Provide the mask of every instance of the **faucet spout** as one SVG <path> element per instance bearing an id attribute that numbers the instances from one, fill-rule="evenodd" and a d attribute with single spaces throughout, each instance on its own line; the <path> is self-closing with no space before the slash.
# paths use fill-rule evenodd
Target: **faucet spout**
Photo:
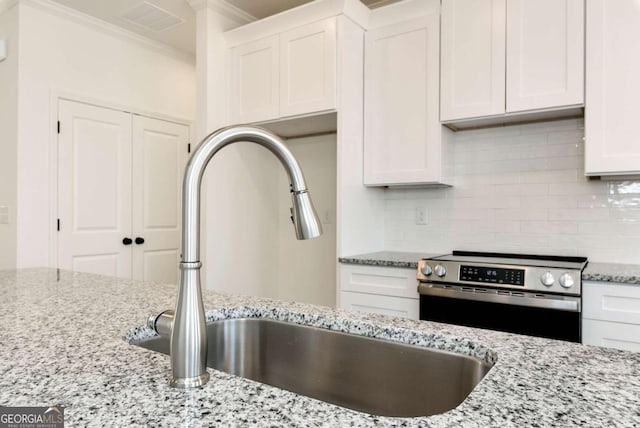
<path id="1" fill-rule="evenodd" d="M 311 201 L 303 174 L 296 159 L 279 137 L 261 128 L 250 126 L 234 126 L 220 129 L 207 136 L 200 144 L 189 160 L 184 174 L 182 201 L 182 251 L 180 283 L 172 330 L 170 347 L 171 353 L 172 375 L 169 385 L 180 388 L 189 388 L 203 385 L 210 379 L 206 367 L 206 354 L 207 348 L 206 327 L 200 280 L 200 202 L 202 178 L 211 158 L 223 147 L 238 142 L 250 142 L 258 144 L 270 150 L 281 162 L 289 178 L 293 204 L 292 215 L 297 239 L 310 239 L 321 235 L 322 231 L 319 219 Z"/>

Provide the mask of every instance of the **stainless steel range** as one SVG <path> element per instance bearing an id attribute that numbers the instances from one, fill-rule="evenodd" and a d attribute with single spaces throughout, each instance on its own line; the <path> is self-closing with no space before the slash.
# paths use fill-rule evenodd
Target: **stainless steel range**
<path id="1" fill-rule="evenodd" d="M 587 263 L 587 258 L 459 251 L 455 251 L 451 254 L 420 260 L 418 267 L 418 290 L 420 294 L 420 319 L 510 332 L 577 342 L 581 342 L 581 293 L 582 287 L 581 274 Z"/>

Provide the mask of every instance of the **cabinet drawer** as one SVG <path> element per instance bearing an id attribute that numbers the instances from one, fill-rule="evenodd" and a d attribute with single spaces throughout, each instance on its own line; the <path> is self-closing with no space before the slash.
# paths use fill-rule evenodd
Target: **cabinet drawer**
<path id="1" fill-rule="evenodd" d="M 354 265 L 340 265 L 340 285 L 341 291 L 350 291 L 373 294 L 418 299 L 419 295 L 417 291 L 417 287 L 416 270 L 412 269 Z"/>
<path id="2" fill-rule="evenodd" d="M 583 285 L 583 318 L 608 321 L 636 324 L 640 325 L 640 286 L 632 285 L 591 282 L 586 281 Z"/>
<path id="3" fill-rule="evenodd" d="M 585 319 L 583 321 L 583 344 L 600 346 L 640 352 L 640 325 Z"/>
<path id="4" fill-rule="evenodd" d="M 340 308 L 362 312 L 373 313 L 407 318 L 415 320 L 419 320 L 419 300 L 407 298 L 376 295 L 362 293 L 344 291 L 340 293 Z"/>

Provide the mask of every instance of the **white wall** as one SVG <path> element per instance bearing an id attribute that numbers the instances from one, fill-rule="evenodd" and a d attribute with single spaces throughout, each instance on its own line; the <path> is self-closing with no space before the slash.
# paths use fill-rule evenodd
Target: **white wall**
<path id="1" fill-rule="evenodd" d="M 74 13 L 68 14 L 64 8 L 43 0 L 19 2 L 20 17 L 19 28 L 20 39 L 19 90 L 18 114 L 19 118 L 18 175 L 18 233 L 17 267 L 49 265 L 49 238 L 54 224 L 53 213 L 51 160 L 55 153 L 54 121 L 52 99 L 56 90 L 131 108 L 188 120 L 195 118 L 195 66 L 192 59 L 149 46 L 118 34 L 95 22 L 88 22 Z"/>
<path id="2" fill-rule="evenodd" d="M 233 144 L 222 150 L 212 159 L 205 175 L 203 193 L 203 215 L 201 219 L 201 260 L 203 264 L 203 282 L 206 288 L 218 291 L 273 297 L 276 289 L 278 264 L 277 251 L 278 232 L 277 225 L 278 199 L 278 161 L 269 151 L 252 143 Z M 197 132 L 199 140 L 220 127 L 230 125 L 228 121 L 227 49 L 223 33 L 239 23 L 203 5 L 196 11 L 197 31 L 197 51 L 198 121 Z"/>
<path id="3" fill-rule="evenodd" d="M 17 171 L 16 167 L 17 153 L 17 117 L 18 59 L 18 7 L 14 6 L 0 15 L 0 40 L 7 40 L 8 57 L 0 63 L 0 207 L 7 207 L 9 211 L 9 224 L 0 224 L 0 269 L 14 268 L 16 264 L 16 218 L 15 213 L 17 202 Z"/>
<path id="4" fill-rule="evenodd" d="M 561 121 L 483 130 L 459 132 L 454 137 L 454 187 L 445 189 L 387 190 L 385 212 L 385 245 L 388 250 L 419 251 L 432 253 L 447 252 L 456 249 L 505 251 L 586 256 L 592 261 L 640 264 L 640 181 L 603 181 L 586 179 L 583 174 L 584 154 L 584 129 L 582 120 Z M 415 226 L 415 208 L 422 205 L 428 209 L 429 224 L 425 226 Z"/>
<path id="5" fill-rule="evenodd" d="M 297 240 L 290 217 L 291 197 L 288 179 L 283 170 L 280 174 L 278 187 L 279 197 L 278 226 L 279 236 L 277 289 L 274 297 L 281 299 L 330 306 L 335 306 L 336 300 L 336 216 L 336 134 L 287 140 L 287 144 L 302 168 L 315 207 L 322 221 L 323 235 L 313 240 Z"/>

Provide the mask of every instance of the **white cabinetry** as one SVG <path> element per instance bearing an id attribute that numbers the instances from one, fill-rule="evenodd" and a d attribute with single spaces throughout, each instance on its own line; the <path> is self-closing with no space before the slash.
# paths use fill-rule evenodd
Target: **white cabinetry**
<path id="1" fill-rule="evenodd" d="M 232 123 L 249 123 L 267 121 L 285 117 L 308 114 L 335 109 L 336 92 L 336 18 L 330 18 L 275 35 L 240 44 L 230 49 L 230 107 Z"/>
<path id="2" fill-rule="evenodd" d="M 419 319 L 419 296 L 417 289 L 416 269 L 412 269 L 342 264 L 340 268 L 340 308 L 404 317 L 412 319 Z"/>
<path id="3" fill-rule="evenodd" d="M 230 50 L 231 72 L 231 92 L 230 103 L 232 123 L 249 123 L 261 120 L 273 119 L 279 117 L 279 68 L 280 64 L 279 51 L 279 39 L 277 35 L 241 45 Z"/>
<path id="4" fill-rule="evenodd" d="M 500 114 L 505 113 L 505 40 L 506 0 L 444 0 L 442 4 L 441 61 L 441 117 L 443 121 Z"/>
<path id="5" fill-rule="evenodd" d="M 438 119 L 439 79 L 439 14 L 432 13 L 422 17 L 368 31 L 365 38 L 364 161 L 364 185 L 397 185 L 441 183 L 443 179 L 442 150 L 442 129 Z"/>
<path id="6" fill-rule="evenodd" d="M 336 22 L 334 18 L 317 22 L 280 34 L 280 116 L 284 117 L 311 113 L 335 108 L 336 54 Z"/>
<path id="7" fill-rule="evenodd" d="M 583 344 L 610 347 L 634 351 L 640 351 L 640 285 L 617 284 L 585 281 L 583 285 Z"/>
<path id="8" fill-rule="evenodd" d="M 442 80 L 441 119 L 445 122 L 488 116 L 502 116 L 527 112 L 580 107 L 584 102 L 584 0 L 443 0 L 442 23 Z"/>
<path id="9" fill-rule="evenodd" d="M 640 3 L 636 0 L 586 0 L 586 22 L 587 26 L 586 41 L 586 62 L 585 161 L 585 171 L 587 175 L 640 174 L 640 147 L 636 126 L 640 113 L 638 101 L 640 97 L 640 57 L 636 44 L 640 37 Z"/>

